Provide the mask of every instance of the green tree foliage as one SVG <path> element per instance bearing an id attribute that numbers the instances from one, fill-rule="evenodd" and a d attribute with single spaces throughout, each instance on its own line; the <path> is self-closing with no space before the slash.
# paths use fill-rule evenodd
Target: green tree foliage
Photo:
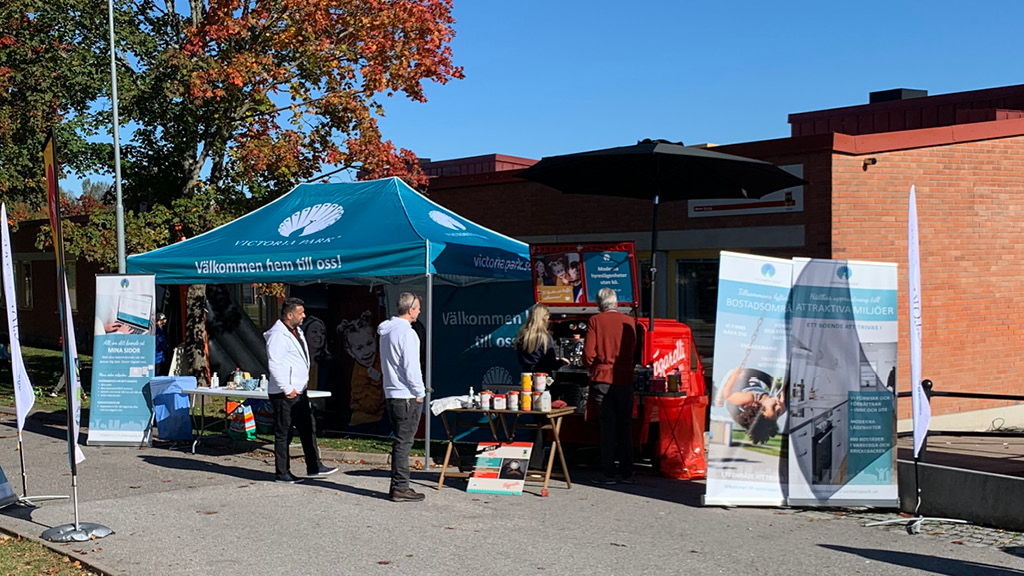
<path id="1" fill-rule="evenodd" d="M 295 184 L 339 169 L 358 168 L 371 178 L 397 174 L 416 186 L 426 183 L 413 153 L 386 141 L 377 126 L 384 100 L 398 94 L 422 102 L 424 81 L 443 83 L 463 75 L 453 63 L 450 44 L 454 34 L 450 0 L 116 0 L 119 110 L 126 136 L 121 149 L 128 252 L 138 252 L 201 232 L 279 196 Z M 67 170 L 83 174 L 113 167 L 112 147 L 95 139 L 110 133 L 109 56 L 106 3 L 93 0 L 68 0 L 58 3 L 35 0 L 6 0 L 0 7 L 0 196 L 38 206 L 44 198 L 40 159 L 45 127 L 57 125 L 61 164 Z M 88 226 L 72 223 L 64 230 L 69 252 L 112 266 L 113 210 L 88 192 L 67 210 L 89 214 Z M 136 208 L 145 203 L 149 209 L 141 214 Z"/>

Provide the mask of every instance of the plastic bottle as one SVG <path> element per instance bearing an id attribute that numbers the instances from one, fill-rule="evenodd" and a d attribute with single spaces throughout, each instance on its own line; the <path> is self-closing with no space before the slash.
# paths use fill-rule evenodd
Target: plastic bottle
<path id="1" fill-rule="evenodd" d="M 261 374 L 261 377 L 259 383 L 259 387 L 260 391 L 267 391 L 268 389 L 269 382 L 265 374 Z"/>
<path id="2" fill-rule="evenodd" d="M 540 412 L 550 412 L 552 409 L 551 405 L 552 401 L 551 394 L 549 390 L 544 390 L 541 395 L 540 408 Z"/>
<path id="3" fill-rule="evenodd" d="M 477 406 L 477 404 L 474 390 L 472 386 L 470 386 L 468 395 L 470 407 L 473 408 Z"/>
<path id="4" fill-rule="evenodd" d="M 216 388 L 220 386 L 220 384 L 219 377 L 217 372 L 214 372 L 210 381 L 210 386 Z"/>
<path id="5" fill-rule="evenodd" d="M 236 368 L 232 376 L 233 377 L 233 381 L 236 386 L 242 384 L 243 379 L 243 375 L 240 367 L 236 367 Z"/>

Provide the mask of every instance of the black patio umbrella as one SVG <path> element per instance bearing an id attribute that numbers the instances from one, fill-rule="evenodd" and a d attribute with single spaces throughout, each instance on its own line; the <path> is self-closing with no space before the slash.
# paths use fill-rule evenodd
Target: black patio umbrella
<path id="1" fill-rule="evenodd" d="M 650 296 L 650 327 L 653 332 L 656 270 L 653 256 L 657 250 L 658 228 L 657 213 L 659 200 L 733 199 L 758 198 L 784 188 L 806 184 L 804 180 L 789 173 L 768 162 L 691 147 L 662 140 L 646 139 L 633 145 L 544 158 L 532 166 L 520 172 L 518 177 L 544 184 L 565 193 L 636 198 L 649 198 L 653 199 L 652 256 Z"/>

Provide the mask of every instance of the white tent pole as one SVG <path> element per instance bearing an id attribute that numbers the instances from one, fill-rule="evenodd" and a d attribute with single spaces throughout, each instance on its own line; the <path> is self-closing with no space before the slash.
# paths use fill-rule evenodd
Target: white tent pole
<path id="1" fill-rule="evenodd" d="M 431 462 L 430 457 L 430 441 L 431 437 L 430 432 L 431 416 L 432 412 L 429 409 L 432 394 L 432 322 L 433 316 L 432 312 L 433 304 L 433 275 L 428 272 L 426 280 L 426 335 L 425 390 L 425 402 L 424 406 L 425 410 L 425 467 L 429 471 Z"/>

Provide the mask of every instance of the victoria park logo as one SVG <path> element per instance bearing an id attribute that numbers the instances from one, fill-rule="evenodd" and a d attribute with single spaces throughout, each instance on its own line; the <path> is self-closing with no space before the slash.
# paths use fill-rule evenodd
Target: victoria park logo
<path id="1" fill-rule="evenodd" d="M 848 266 L 843 265 L 836 269 L 836 274 L 837 278 L 844 280 L 849 280 L 852 276 L 852 272 Z"/>
<path id="2" fill-rule="evenodd" d="M 120 282 L 120 285 L 122 289 L 128 289 L 130 285 L 130 282 L 128 278 L 122 278 Z"/>
<path id="3" fill-rule="evenodd" d="M 284 220 L 278 227 L 278 231 L 282 236 L 287 237 L 298 231 L 300 237 L 309 235 L 323 230 L 334 224 L 342 217 L 344 210 L 342 206 L 331 203 L 322 203 L 303 209 Z"/>
<path id="4" fill-rule="evenodd" d="M 760 272 L 763 277 L 767 278 L 771 278 L 775 275 L 776 271 L 775 267 L 769 263 L 765 263 L 761 268 Z"/>
<path id="5" fill-rule="evenodd" d="M 451 216 L 435 209 L 429 212 L 429 216 L 433 221 L 442 226 L 452 230 L 466 230 L 466 226 Z"/>

